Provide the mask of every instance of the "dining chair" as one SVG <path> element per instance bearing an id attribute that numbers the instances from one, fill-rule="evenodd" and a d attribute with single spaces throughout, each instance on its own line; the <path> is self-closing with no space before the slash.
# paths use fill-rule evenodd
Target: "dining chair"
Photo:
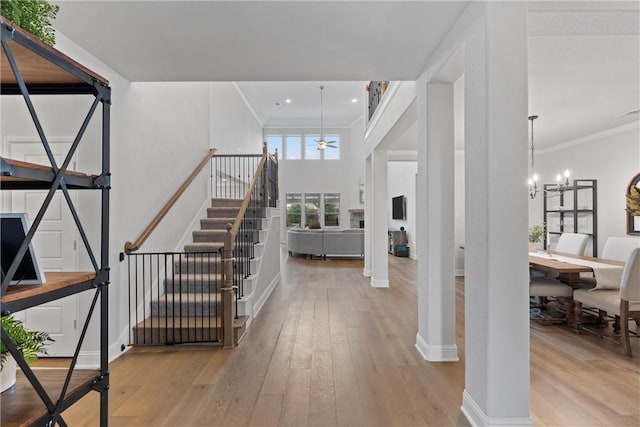
<path id="1" fill-rule="evenodd" d="M 555 248 L 554 252 L 564 253 L 569 254 L 582 256 L 588 242 L 589 236 L 584 234 L 576 233 L 562 233 L 560 236 Z"/>
<path id="2" fill-rule="evenodd" d="M 575 304 L 576 328 L 582 329 L 582 308 L 587 307 L 597 309 L 607 315 L 615 318 L 614 327 L 614 332 L 617 336 L 619 328 L 623 347 L 626 355 L 632 358 L 632 351 L 630 345 L 629 321 L 634 319 L 637 323 L 640 319 L 640 248 L 634 248 L 625 265 L 621 282 L 620 289 L 608 289 L 596 290 L 578 289 L 573 292 L 573 297 Z"/>
<path id="3" fill-rule="evenodd" d="M 609 260 L 624 262 L 628 260 L 633 249 L 640 247 L 640 237 L 608 237 L 602 250 L 601 258 Z M 595 287 L 596 283 L 595 276 L 594 278 L 592 273 L 590 276 L 580 277 L 581 287 L 589 288 Z"/>
<path id="4" fill-rule="evenodd" d="M 536 276 L 530 278 L 530 283 L 529 287 L 530 291 L 530 297 L 538 298 L 541 315 L 545 308 L 545 302 L 548 297 L 559 299 L 562 301 L 567 315 L 566 317 L 554 317 L 542 316 L 547 321 L 554 323 L 567 323 L 572 314 L 573 306 L 572 296 L 573 294 L 573 288 L 557 280 L 543 277 L 534 277 Z"/>

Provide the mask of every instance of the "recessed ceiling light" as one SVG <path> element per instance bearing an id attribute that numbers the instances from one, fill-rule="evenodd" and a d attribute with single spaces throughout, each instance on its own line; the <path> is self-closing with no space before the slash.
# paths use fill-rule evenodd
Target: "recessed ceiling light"
<path id="1" fill-rule="evenodd" d="M 290 103 L 293 101 L 290 99 L 286 99 L 285 101 L 286 103 Z"/>
<path id="2" fill-rule="evenodd" d="M 354 98 L 350 101 L 353 103 L 357 103 L 358 100 L 355 98 Z"/>

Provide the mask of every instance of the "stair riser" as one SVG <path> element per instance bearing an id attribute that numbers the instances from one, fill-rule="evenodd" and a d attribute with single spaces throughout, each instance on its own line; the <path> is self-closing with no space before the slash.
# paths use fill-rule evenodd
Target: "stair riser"
<path id="1" fill-rule="evenodd" d="M 212 317 L 221 312 L 221 309 L 218 302 L 210 302 L 206 301 L 202 303 L 198 301 L 182 302 L 177 301 L 173 303 L 171 302 L 166 303 L 162 302 L 160 304 L 156 303 L 152 303 L 151 308 L 151 316 L 154 317 L 166 317 L 165 316 L 177 318 L 182 317 Z"/>
<path id="2" fill-rule="evenodd" d="M 239 208 L 225 207 L 218 208 L 207 208 L 207 218 L 236 218 L 239 212 Z"/>
<path id="3" fill-rule="evenodd" d="M 194 242 L 216 242 L 223 243 L 226 235 L 226 231 L 220 230 L 197 230 L 192 232 Z"/>
<path id="4" fill-rule="evenodd" d="M 220 243 L 210 243 L 212 244 L 204 245 L 185 245 L 184 248 L 185 252 L 219 252 L 221 247 L 224 246 Z"/>
<path id="5" fill-rule="evenodd" d="M 211 200 L 212 206 L 213 207 L 231 207 L 238 208 L 242 205 L 243 201 L 242 199 L 222 199 L 214 198 Z"/>
<path id="6" fill-rule="evenodd" d="M 206 279 L 199 279 L 183 280 L 181 283 L 177 278 L 176 280 L 166 279 L 164 284 L 165 292 L 168 293 L 189 293 L 202 294 L 218 292 L 222 284 L 221 279 L 214 282 L 209 281 Z"/>
<path id="7" fill-rule="evenodd" d="M 227 225 L 229 224 L 233 225 L 235 218 L 208 218 L 206 219 L 200 219 L 200 225 L 201 229 L 206 230 L 222 230 L 227 231 Z"/>
<path id="8" fill-rule="evenodd" d="M 134 344 L 143 344 L 152 345 L 187 342 L 212 342 L 222 340 L 222 332 L 220 327 L 212 326 L 213 327 L 173 328 L 155 328 L 148 327 L 144 328 L 134 327 Z"/>

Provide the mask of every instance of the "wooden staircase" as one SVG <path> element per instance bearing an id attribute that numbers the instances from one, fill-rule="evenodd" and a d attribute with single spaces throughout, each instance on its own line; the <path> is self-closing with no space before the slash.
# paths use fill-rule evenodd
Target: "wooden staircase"
<path id="1" fill-rule="evenodd" d="M 173 261 L 173 272 L 162 284 L 164 293 L 151 301 L 151 316 L 133 327 L 134 344 L 141 343 L 153 345 L 177 342 L 191 342 L 216 341 L 222 338 L 222 295 L 219 288 L 223 287 L 222 278 L 222 263 L 217 255 L 210 258 L 197 253 L 218 253 L 223 246 L 228 225 L 234 223 L 243 201 L 234 199 L 212 199 L 212 207 L 207 208 L 207 218 L 200 220 L 201 229 L 193 231 L 193 243 L 183 246 L 186 253 Z M 247 316 L 238 316 L 234 322 L 234 342 L 238 343 L 246 331 Z"/>

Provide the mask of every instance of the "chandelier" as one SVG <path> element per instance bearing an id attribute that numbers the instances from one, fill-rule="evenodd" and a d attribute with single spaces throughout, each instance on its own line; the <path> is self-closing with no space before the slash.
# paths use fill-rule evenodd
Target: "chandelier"
<path id="1" fill-rule="evenodd" d="M 534 133 L 533 128 L 534 120 L 538 118 L 537 114 L 527 117 L 531 123 L 531 170 L 532 176 L 528 181 L 528 193 L 530 198 L 534 199 L 538 192 L 538 184 L 539 176 L 533 171 L 535 170 L 534 149 L 535 149 L 534 142 Z M 558 196 L 560 195 L 571 186 L 570 179 L 570 172 L 567 168 L 564 173 L 564 181 L 562 176 L 559 174 L 556 175 L 556 184 L 555 189 L 551 190 L 544 189 L 544 191 L 549 197 Z"/>

